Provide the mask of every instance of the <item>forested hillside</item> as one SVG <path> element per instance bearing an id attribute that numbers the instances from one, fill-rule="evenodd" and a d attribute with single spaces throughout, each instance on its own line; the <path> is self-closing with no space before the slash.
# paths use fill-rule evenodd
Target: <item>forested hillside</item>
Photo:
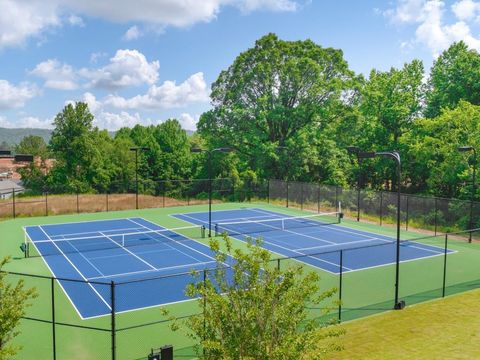
<path id="1" fill-rule="evenodd" d="M 207 176 L 206 155 L 189 152 L 192 147 L 210 148 L 229 147 L 235 151 L 228 153 L 216 153 L 212 159 L 214 177 L 277 178 L 353 186 L 360 173 L 365 187 L 392 189 L 395 165 L 387 159 L 367 159 L 360 164 L 347 153 L 346 146 L 355 145 L 364 150 L 399 150 L 403 161 L 402 191 L 450 197 L 467 197 L 470 190 L 473 157 L 457 151 L 458 146 L 467 145 L 478 147 L 480 142 L 480 55 L 462 42 L 456 43 L 438 57 L 427 74 L 423 62 L 416 60 L 385 72 L 372 69 L 368 77 L 356 74 L 350 69 L 340 49 L 325 48 L 310 41 L 283 41 L 272 33 L 261 38 L 250 48 L 239 54 L 233 63 L 218 75 L 211 92 L 212 109 L 201 116 L 196 134 L 189 138 L 176 119 L 171 119 L 157 126 L 122 128 L 113 137 L 93 126 L 93 118 L 86 104 L 67 105 L 54 120 L 55 129 L 44 154 L 57 160 L 53 169 L 46 176 L 37 168 L 24 173 L 25 182 L 33 189 L 45 185 L 85 191 L 103 190 L 115 184 L 125 185 L 134 178 L 135 160 L 131 146 L 149 147 L 150 151 L 140 152 L 140 177 L 144 182 L 159 179 L 203 178 Z"/>

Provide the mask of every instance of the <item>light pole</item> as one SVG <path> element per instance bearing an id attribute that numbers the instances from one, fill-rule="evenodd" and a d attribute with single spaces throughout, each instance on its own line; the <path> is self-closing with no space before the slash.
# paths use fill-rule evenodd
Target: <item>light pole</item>
<path id="1" fill-rule="evenodd" d="M 223 147 L 222 148 L 218 148 L 207 150 L 209 149 L 193 148 L 192 147 L 191 152 L 194 153 L 206 152 L 208 155 L 208 164 L 209 190 L 209 222 L 208 220 L 209 227 L 209 231 L 208 236 L 211 237 L 211 218 L 212 196 L 212 167 L 211 165 L 212 155 L 214 152 L 218 152 L 227 153 L 232 151 L 232 148 Z"/>
<path id="2" fill-rule="evenodd" d="M 135 152 L 135 164 L 136 172 L 135 170 L 136 178 L 136 209 L 138 209 L 138 195 L 139 191 L 138 184 L 138 152 L 141 151 L 145 151 L 143 152 L 150 151 L 150 148 L 146 147 L 133 147 L 129 150 Z"/>
<path id="3" fill-rule="evenodd" d="M 475 199 L 476 191 L 476 174 L 477 158 L 476 149 L 472 146 L 463 146 L 456 149 L 460 152 L 473 152 L 473 169 L 472 184 L 472 188 L 470 206 L 470 210 L 469 229 L 472 230 L 474 226 L 473 225 L 473 204 Z M 473 241 L 472 240 L 472 234 L 470 231 L 469 236 L 469 242 Z"/>
<path id="4" fill-rule="evenodd" d="M 401 186 L 401 159 L 400 155 L 398 151 L 372 152 L 362 152 L 358 151 L 358 159 L 366 158 L 383 157 L 387 157 L 391 158 L 396 161 L 397 167 L 397 228 L 396 251 L 396 261 L 395 284 L 395 296 L 394 309 L 403 309 L 405 305 L 405 301 L 399 301 L 399 282 L 400 260 L 400 231 L 401 209 L 401 194 L 400 190 Z"/>
<path id="5" fill-rule="evenodd" d="M 361 181 L 361 176 L 360 169 L 358 174 L 357 181 L 357 222 L 361 221 L 360 220 L 360 201 Z M 347 150 L 350 155 L 356 155 L 358 164 L 359 166 L 361 160 L 359 156 L 360 148 L 356 146 L 349 146 L 348 145 Z"/>

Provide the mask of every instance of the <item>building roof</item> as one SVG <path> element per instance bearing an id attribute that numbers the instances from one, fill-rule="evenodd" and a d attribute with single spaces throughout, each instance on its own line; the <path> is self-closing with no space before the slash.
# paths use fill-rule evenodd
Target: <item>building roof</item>
<path id="1" fill-rule="evenodd" d="M 2 193 L 3 194 L 12 192 L 13 189 L 15 189 L 15 191 L 22 191 L 26 190 L 22 186 L 15 182 L 10 180 L 2 180 L 4 181 L 0 181 L 0 193 Z"/>

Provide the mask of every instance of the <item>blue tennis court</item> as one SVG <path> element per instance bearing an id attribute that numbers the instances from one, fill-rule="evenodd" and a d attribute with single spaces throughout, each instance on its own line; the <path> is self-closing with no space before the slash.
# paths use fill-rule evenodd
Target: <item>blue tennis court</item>
<path id="1" fill-rule="evenodd" d="M 194 226 L 168 230 L 143 218 L 126 218 L 121 219 L 59 224 L 25 227 L 25 232 L 27 248 L 30 256 L 41 256 L 61 286 L 78 313 L 83 318 L 90 318 L 110 314 L 112 310 L 112 300 L 111 281 L 115 282 L 115 312 L 122 312 L 189 300 L 184 293 L 186 285 L 195 279 L 188 273 L 192 270 L 202 270 L 216 267 L 212 251 L 207 246 L 193 239 L 201 237 L 201 226 Z M 171 276 L 182 272 L 187 274 L 181 276 Z"/>
<path id="2" fill-rule="evenodd" d="M 218 211 L 212 212 L 212 223 L 218 232 L 227 232 L 230 236 L 243 241 L 250 237 L 263 239 L 263 247 L 284 257 L 293 257 L 300 261 L 335 274 L 340 273 L 340 258 L 338 249 L 350 250 L 344 252 L 342 267 L 343 272 L 350 272 L 387 265 L 395 263 L 396 251 L 396 242 L 393 238 L 364 231 L 349 228 L 338 223 L 338 214 L 334 213 L 297 217 L 258 208 Z M 401 241 L 400 260 L 404 262 L 444 255 L 444 248 L 413 241 Z M 175 217 L 195 224 L 208 226 L 208 212 L 196 212 L 185 214 L 176 214 Z"/>

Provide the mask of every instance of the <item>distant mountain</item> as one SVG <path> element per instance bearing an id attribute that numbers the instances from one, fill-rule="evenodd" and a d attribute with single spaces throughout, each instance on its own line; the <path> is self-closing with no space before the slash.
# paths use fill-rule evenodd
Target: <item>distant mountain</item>
<path id="1" fill-rule="evenodd" d="M 52 129 L 27 128 L 0 128 L 0 144 L 5 143 L 9 145 L 15 145 L 19 143 L 25 136 L 32 135 L 40 136 L 44 138 L 45 142 L 49 142 L 52 133 Z M 188 136 L 194 135 L 194 131 L 186 130 Z M 109 132 L 111 136 L 115 136 L 115 132 Z"/>
<path id="2" fill-rule="evenodd" d="M 30 135 L 42 136 L 47 143 L 50 139 L 52 131 L 51 129 L 25 128 L 0 128 L 0 143 L 4 142 L 10 145 L 14 145 L 19 143 L 24 137 Z"/>

